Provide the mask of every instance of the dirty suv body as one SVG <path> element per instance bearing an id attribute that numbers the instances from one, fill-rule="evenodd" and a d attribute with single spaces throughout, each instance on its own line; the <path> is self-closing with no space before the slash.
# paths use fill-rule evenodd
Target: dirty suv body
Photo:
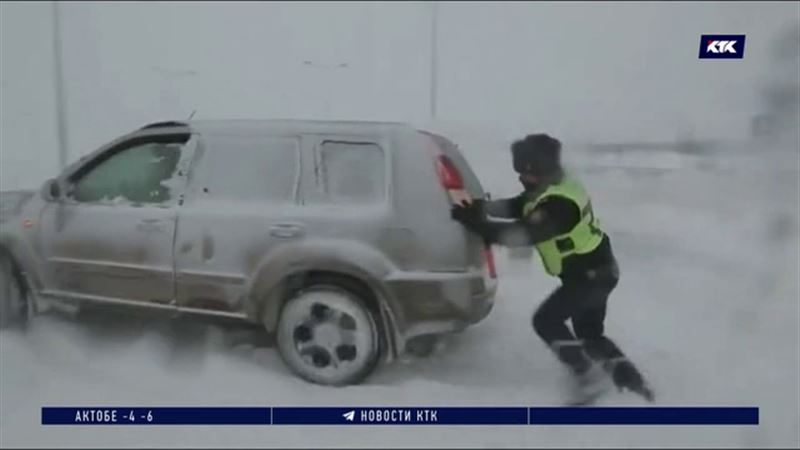
<path id="1" fill-rule="evenodd" d="M 492 307 L 496 284 L 491 248 L 450 218 L 451 204 L 483 196 L 482 187 L 455 145 L 447 139 L 400 123 L 285 121 L 230 121 L 168 122 L 149 125 L 111 142 L 66 168 L 58 177 L 44 183 L 39 192 L 3 192 L 0 234 L 0 320 L 8 324 L 56 304 L 79 305 L 90 303 L 230 318 L 259 324 L 275 334 L 280 355 L 294 372 L 312 382 L 337 385 L 359 382 L 381 361 L 396 358 L 411 340 L 459 330 L 484 318 Z"/>

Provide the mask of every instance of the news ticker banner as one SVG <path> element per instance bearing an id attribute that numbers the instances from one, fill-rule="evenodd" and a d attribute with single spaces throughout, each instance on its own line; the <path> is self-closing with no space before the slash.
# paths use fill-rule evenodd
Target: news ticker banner
<path id="1" fill-rule="evenodd" d="M 759 409 L 755 407 L 139 407 L 41 407 L 41 425 L 755 425 L 759 424 Z"/>

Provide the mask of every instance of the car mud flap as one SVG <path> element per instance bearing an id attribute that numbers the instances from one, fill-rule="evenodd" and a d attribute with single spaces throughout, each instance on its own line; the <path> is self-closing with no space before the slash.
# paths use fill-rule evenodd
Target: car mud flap
<path id="1" fill-rule="evenodd" d="M 385 363 L 390 363 L 396 360 L 398 356 L 400 346 L 403 342 L 403 338 L 398 332 L 393 315 L 384 302 L 380 302 L 380 307 L 381 321 L 383 325 L 383 340 L 385 341 L 386 349 L 383 359 Z"/>

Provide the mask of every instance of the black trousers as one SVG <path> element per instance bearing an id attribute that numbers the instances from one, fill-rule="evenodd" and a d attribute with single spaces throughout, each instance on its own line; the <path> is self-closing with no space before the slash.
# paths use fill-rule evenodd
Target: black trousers
<path id="1" fill-rule="evenodd" d="M 533 327 L 541 339 L 551 347 L 561 361 L 577 374 L 581 374 L 590 368 L 592 360 L 603 363 L 625 357 L 615 343 L 604 334 L 604 323 L 609 295 L 617 285 L 619 278 L 617 267 L 614 263 L 608 266 L 588 271 L 580 275 L 562 278 L 562 284 L 542 303 L 533 316 Z M 566 324 L 566 320 L 571 320 L 572 330 Z"/>

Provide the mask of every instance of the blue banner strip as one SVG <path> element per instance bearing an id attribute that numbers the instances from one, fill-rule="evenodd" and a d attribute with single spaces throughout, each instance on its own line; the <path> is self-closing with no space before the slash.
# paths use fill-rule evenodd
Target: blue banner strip
<path id="1" fill-rule="evenodd" d="M 46 425 L 299 425 L 545 425 L 757 425 L 759 421 L 759 409 L 754 407 L 501 407 L 248 407 L 43 407 L 41 411 L 41 424 Z"/>
<path id="2" fill-rule="evenodd" d="M 530 411 L 530 425 L 605 425 L 610 424 L 631 425 L 759 425 L 759 410 L 755 407 L 532 407 Z"/>
<path id="3" fill-rule="evenodd" d="M 349 408 L 335 407 L 326 408 L 276 407 L 273 410 L 273 423 L 277 425 L 313 425 L 317 424 L 340 425 L 433 425 L 437 424 L 458 425 L 528 425 L 528 412 L 526 407 L 353 407 Z"/>
<path id="4" fill-rule="evenodd" d="M 271 421 L 271 408 L 265 407 L 127 407 L 43 407 L 41 413 L 41 420 L 43 425 L 269 425 Z"/>

